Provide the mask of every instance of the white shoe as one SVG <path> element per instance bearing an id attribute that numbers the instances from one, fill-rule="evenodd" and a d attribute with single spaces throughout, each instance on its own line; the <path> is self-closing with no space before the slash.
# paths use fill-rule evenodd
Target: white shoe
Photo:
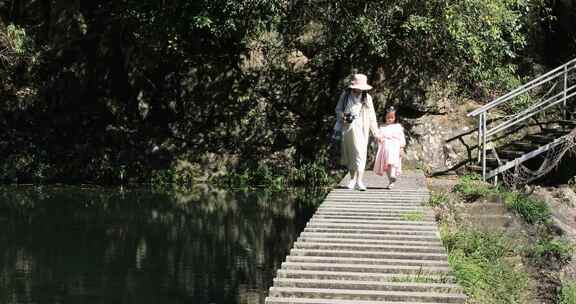
<path id="1" fill-rule="evenodd" d="M 394 186 L 394 182 L 390 183 L 387 187 L 387 189 L 392 189 Z"/>
<path id="2" fill-rule="evenodd" d="M 361 191 L 366 191 L 367 189 L 365 185 L 363 183 L 359 182 L 358 185 L 358 189 Z"/>
<path id="3" fill-rule="evenodd" d="M 356 182 L 355 180 L 352 180 L 348 183 L 347 188 L 352 190 L 353 189 L 355 188 Z"/>

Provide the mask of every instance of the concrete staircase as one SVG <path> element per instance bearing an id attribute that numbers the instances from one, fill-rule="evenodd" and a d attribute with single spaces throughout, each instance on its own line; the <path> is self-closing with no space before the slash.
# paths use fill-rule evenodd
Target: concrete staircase
<path id="1" fill-rule="evenodd" d="M 331 191 L 294 244 L 293 248 L 278 272 L 265 303 L 270 304 L 285 304 L 289 303 L 318 304 L 433 303 L 464 303 L 467 298 L 451 274 L 445 251 L 441 243 L 433 214 L 423 203 L 429 200 L 429 193 L 426 187 L 424 175 L 419 172 L 408 172 L 403 175 L 392 190 L 385 189 L 386 179 L 367 171 L 365 179 L 369 191 L 356 191 L 340 187 Z M 346 177 L 340 185 L 348 184 Z"/>
<path id="2" fill-rule="evenodd" d="M 487 154 L 486 160 L 487 176 L 488 179 L 499 173 L 498 168 L 508 163 L 518 162 L 521 163 L 525 162 L 528 167 L 535 170 L 543 161 L 535 157 L 537 154 L 531 159 L 519 161 L 519 159 L 544 146 L 551 145 L 558 139 L 572 132 L 576 127 L 576 120 L 552 120 L 547 122 L 542 123 L 539 129 L 535 132 L 527 134 L 516 140 L 512 140 L 506 144 L 496 147 L 495 151 L 491 149 Z M 467 166 L 470 171 L 482 174 L 482 166 L 478 164 L 479 160 L 475 159 Z"/>

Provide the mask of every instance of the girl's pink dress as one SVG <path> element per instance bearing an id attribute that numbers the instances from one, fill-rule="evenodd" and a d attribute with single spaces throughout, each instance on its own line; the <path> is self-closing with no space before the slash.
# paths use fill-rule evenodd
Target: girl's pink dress
<path id="1" fill-rule="evenodd" d="M 383 139 L 383 142 L 379 143 L 378 151 L 375 159 L 374 170 L 375 174 L 380 175 L 384 175 L 391 165 L 395 169 L 397 175 L 401 174 L 401 164 L 400 149 L 405 146 L 405 138 L 403 128 L 400 124 L 390 124 L 380 127 L 380 135 Z"/>

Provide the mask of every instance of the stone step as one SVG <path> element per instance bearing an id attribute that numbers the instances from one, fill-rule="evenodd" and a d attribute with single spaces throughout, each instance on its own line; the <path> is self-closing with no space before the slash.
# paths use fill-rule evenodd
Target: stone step
<path id="1" fill-rule="evenodd" d="M 435 231 L 437 226 L 423 225 L 417 225 L 413 223 L 404 225 L 398 224 L 369 224 L 347 223 L 331 223 L 311 221 L 305 226 L 308 228 L 333 228 L 337 229 L 346 228 L 353 228 L 359 230 L 394 230 L 398 229 L 405 230 Z"/>
<path id="2" fill-rule="evenodd" d="M 300 242 L 295 242 L 293 248 L 298 249 L 306 249 L 329 250 L 359 251 L 378 251 L 382 250 L 404 252 L 415 252 L 442 253 L 446 250 L 441 245 L 431 246 L 425 246 L 417 245 L 413 246 L 407 245 L 397 245 L 387 244 L 383 245 L 373 244 L 352 244 L 330 243 L 322 243 Z"/>
<path id="3" fill-rule="evenodd" d="M 439 260 L 446 261 L 448 256 L 444 253 L 410 252 L 404 252 L 384 250 L 376 251 L 365 251 L 343 250 L 328 250 L 306 249 L 301 249 L 295 248 L 290 251 L 291 256 L 311 256 L 334 257 L 368 258 L 379 259 L 400 259 L 423 260 Z"/>
<path id="4" fill-rule="evenodd" d="M 383 197 L 372 197 L 350 196 L 340 196 L 336 197 L 326 197 L 325 200 L 327 202 L 353 201 L 354 201 L 371 203 L 370 202 L 382 203 L 395 202 L 417 202 L 428 201 L 430 197 L 391 197 L 387 196 Z"/>
<path id="5" fill-rule="evenodd" d="M 462 288 L 455 284 L 441 283 L 419 283 L 397 282 L 383 282 L 343 280 L 326 280 L 304 279 L 296 279 L 278 278 L 274 280 L 274 286 L 279 287 L 304 288 L 335 289 L 362 290 L 387 291 L 429 292 L 443 292 L 448 293 L 453 292 L 462 293 Z"/>
<path id="6" fill-rule="evenodd" d="M 360 194 L 365 193 L 382 193 L 386 194 L 403 193 L 411 194 L 412 193 L 420 193 L 425 194 L 430 193 L 426 190 L 421 187 L 406 187 L 390 189 L 375 187 L 369 184 L 369 191 L 362 191 L 362 192 L 354 190 L 349 189 L 345 187 L 343 188 L 336 188 L 331 191 L 331 193 L 356 193 Z M 386 184 L 384 182 L 384 187 Z"/>
<path id="7" fill-rule="evenodd" d="M 321 204 L 321 207 L 331 206 L 332 207 L 353 207 L 376 208 L 386 208 L 398 206 L 419 207 L 425 207 L 419 202 L 388 202 L 370 203 L 354 201 L 350 201 L 344 202 L 325 202 Z"/>
<path id="8" fill-rule="evenodd" d="M 385 245 L 393 245 L 432 246 L 436 246 L 441 247 L 443 246 L 441 241 L 437 239 L 432 241 L 424 241 L 404 239 L 390 240 L 377 240 L 369 239 L 347 238 L 324 238 L 312 237 L 300 236 L 297 240 L 297 242 L 324 243 L 356 244 L 362 244 Z"/>
<path id="9" fill-rule="evenodd" d="M 349 199 L 329 199 L 324 201 L 323 204 L 343 204 L 366 205 L 377 205 L 381 206 L 400 205 L 404 204 L 413 205 L 421 205 L 425 201 L 429 200 L 419 200 L 413 199 L 407 200 L 389 199 L 391 200 L 385 199 L 376 199 L 372 200 L 357 198 L 351 198 Z"/>
<path id="10" fill-rule="evenodd" d="M 398 196 L 403 195 L 430 195 L 428 191 L 417 191 L 405 189 L 391 189 L 393 190 L 383 188 L 379 189 L 375 187 L 371 187 L 369 191 L 365 191 L 361 192 L 357 191 L 350 191 L 350 189 L 335 189 L 328 194 L 333 195 L 357 195 L 361 196 L 378 195 L 394 195 Z"/>
<path id="11" fill-rule="evenodd" d="M 559 120 L 555 122 L 563 126 L 565 126 L 571 128 L 572 128 L 576 127 L 576 120 Z"/>
<path id="12" fill-rule="evenodd" d="M 391 191 L 384 189 L 377 189 L 373 188 L 366 191 L 348 191 L 350 190 L 339 192 L 335 191 L 331 191 L 328 195 L 342 196 L 349 195 L 347 196 L 364 197 L 402 197 L 400 196 L 409 197 L 421 197 L 430 196 L 430 193 L 424 192 L 407 191 L 397 190 Z"/>
<path id="13" fill-rule="evenodd" d="M 404 259 L 385 259 L 363 258 L 330 257 L 306 256 L 288 256 L 285 262 L 310 263 L 319 263 L 352 264 L 379 265 L 388 265 L 411 266 L 439 266 L 448 267 L 448 262 L 441 260 L 426 260 Z"/>
<path id="14" fill-rule="evenodd" d="M 353 233 L 333 233 L 311 232 L 302 232 L 299 237 L 310 238 L 321 238 L 344 239 L 344 240 L 351 239 L 362 239 L 367 241 L 376 240 L 389 240 L 412 241 L 440 241 L 439 237 L 435 235 L 404 235 L 384 233 L 382 234 L 375 234 Z"/>
<path id="15" fill-rule="evenodd" d="M 543 134 L 533 134 L 526 136 L 526 139 L 530 141 L 541 145 L 549 143 L 553 141 L 556 137 L 551 135 Z"/>
<path id="16" fill-rule="evenodd" d="M 429 200 L 429 196 L 423 197 L 405 197 L 407 196 L 401 197 L 389 197 L 391 196 L 375 197 L 354 196 L 330 196 L 325 198 L 325 201 L 332 201 L 336 202 L 341 201 L 349 201 L 372 202 L 393 202 L 397 201 L 399 202 L 412 201 L 419 202 L 424 200 L 425 201 Z"/>
<path id="17" fill-rule="evenodd" d="M 394 199 L 407 200 L 413 199 L 418 200 L 430 198 L 430 194 L 406 194 L 400 193 L 396 194 L 384 193 L 372 193 L 368 192 L 364 193 L 360 193 L 356 192 L 357 193 L 329 193 L 324 199 L 356 199 L 379 200 L 386 200 L 386 199 L 390 200 Z"/>
<path id="18" fill-rule="evenodd" d="M 439 237 L 438 231 L 434 230 L 407 230 L 399 228 L 397 229 L 366 229 L 344 228 L 318 227 L 306 227 L 304 232 L 332 233 L 344 233 L 353 235 L 358 234 L 371 234 L 382 235 L 386 234 L 403 235 L 413 235 L 430 236 L 434 236 Z"/>
<path id="19" fill-rule="evenodd" d="M 423 200 L 396 200 L 398 199 L 390 200 L 385 200 L 381 199 L 377 200 L 353 199 L 349 199 L 335 200 L 332 199 L 323 201 L 323 205 L 349 205 L 360 206 L 358 205 L 367 206 L 384 206 L 386 207 L 396 205 L 422 205 Z"/>
<path id="20" fill-rule="evenodd" d="M 431 197 L 425 186 L 425 178 L 422 172 L 407 172 L 397 183 L 396 187 L 392 190 L 382 188 L 388 180 L 367 171 L 365 182 L 369 189 L 364 192 L 341 188 L 332 190 L 326 197 L 306 226 L 278 271 L 277 276 L 265 302 L 269 304 L 277 303 L 322 304 L 390 304 L 394 303 L 417 304 L 463 303 L 466 299 L 451 273 L 445 250 L 440 240 L 434 212 L 425 205 Z M 347 185 L 346 178 L 340 184 Z"/>
<path id="21" fill-rule="evenodd" d="M 541 132 L 545 134 L 550 134 L 554 136 L 559 137 L 568 134 L 569 132 L 567 129 L 559 127 L 546 127 L 541 129 Z"/>
<path id="22" fill-rule="evenodd" d="M 381 291 L 362 290 L 330 289 L 300 288 L 276 287 L 270 287 L 270 297 L 284 297 L 336 299 L 351 300 L 393 301 L 409 301 L 434 302 L 457 303 L 464 303 L 468 297 L 460 293 L 446 293 L 424 292 Z"/>
<path id="23" fill-rule="evenodd" d="M 351 199 L 347 200 L 327 200 L 322 203 L 322 205 L 334 205 L 357 206 L 367 206 L 372 207 L 370 206 L 389 207 L 398 205 L 419 206 L 424 206 L 428 200 L 407 200 L 403 201 L 397 200 L 374 200 L 374 201 L 355 199 Z"/>
<path id="24" fill-rule="evenodd" d="M 310 298 L 297 298 L 267 297 L 265 300 L 265 304 L 396 304 L 400 303 L 407 304 L 446 304 L 444 303 L 436 303 L 430 302 L 426 303 L 418 302 L 409 302 L 401 301 L 403 302 L 375 301 L 353 300 L 324 299 Z"/>
<path id="25" fill-rule="evenodd" d="M 339 219 L 358 219 L 375 220 L 379 220 L 396 219 L 408 216 L 415 216 L 422 217 L 431 221 L 435 221 L 435 216 L 429 213 L 421 212 L 401 212 L 393 215 L 389 215 L 385 216 L 377 214 L 365 214 L 335 213 L 327 213 L 329 214 L 319 212 L 314 215 L 314 218 Z"/>
<path id="26" fill-rule="evenodd" d="M 374 213 L 379 212 L 383 213 L 390 212 L 424 212 L 428 209 L 423 206 L 414 206 L 398 205 L 386 207 L 373 207 L 351 206 L 322 206 L 322 205 L 317 208 L 318 212 L 322 211 L 339 212 L 370 212 Z"/>
<path id="27" fill-rule="evenodd" d="M 431 210 L 427 209 L 415 211 L 409 210 L 397 210 L 377 211 L 373 211 L 369 210 L 363 211 L 359 210 L 355 211 L 349 210 L 341 211 L 321 210 L 317 210 L 316 215 L 332 215 L 355 216 L 364 216 L 368 217 L 371 216 L 375 217 L 382 216 L 386 217 L 387 216 L 397 216 L 409 213 L 413 213 L 416 212 L 424 214 L 426 216 L 430 216 L 435 217 L 435 214 Z"/>
<path id="28" fill-rule="evenodd" d="M 380 224 L 403 225 L 422 225 L 435 226 L 435 222 L 430 220 L 428 221 L 417 220 L 411 221 L 400 218 L 384 220 L 380 219 L 357 219 L 343 218 L 345 219 L 317 217 L 315 215 L 310 221 L 310 223 L 339 223 L 362 224 Z"/>
<path id="29" fill-rule="evenodd" d="M 307 279 L 330 280 L 340 280 L 344 281 L 351 280 L 363 281 L 382 282 L 416 282 L 439 283 L 455 283 L 456 279 L 449 274 L 445 273 L 424 275 L 424 274 L 409 275 L 403 274 L 379 273 L 346 272 L 330 271 L 318 271 L 296 270 L 279 269 L 277 272 L 277 278 Z"/>
<path id="30" fill-rule="evenodd" d="M 417 274 L 429 274 L 450 273 L 450 268 L 446 266 L 416 266 L 394 265 L 376 265 L 354 264 L 338 264 L 328 263 L 324 264 L 320 263 L 304 263 L 284 262 L 281 266 L 282 269 L 298 270 L 319 271 L 355 272 L 370 273 L 385 273 L 408 274 L 416 275 Z"/>
<path id="31" fill-rule="evenodd" d="M 393 215 L 400 215 L 410 213 L 421 213 L 431 215 L 430 210 L 420 206 L 408 207 L 404 206 L 400 207 L 382 208 L 372 208 L 360 207 L 356 208 L 350 207 L 341 207 L 323 206 L 319 206 L 316 213 L 318 214 L 331 213 L 338 213 L 342 215 L 356 215 L 363 214 L 384 215 L 388 216 Z"/>
<path id="32" fill-rule="evenodd" d="M 407 217 L 415 216 L 422 217 L 423 221 L 428 221 L 435 222 L 435 217 L 430 214 L 426 214 L 422 212 L 403 212 L 392 215 L 366 214 L 359 214 L 337 213 L 318 213 L 314 215 L 314 218 L 319 219 L 349 219 L 353 220 L 355 219 L 359 220 L 363 219 L 368 220 L 396 220 L 401 219 Z"/>

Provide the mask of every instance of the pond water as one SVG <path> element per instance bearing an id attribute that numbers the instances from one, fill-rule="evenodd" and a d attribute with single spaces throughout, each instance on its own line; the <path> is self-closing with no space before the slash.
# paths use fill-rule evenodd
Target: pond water
<path id="1" fill-rule="evenodd" d="M 179 303 L 210 304 L 263 303 L 274 276 L 298 235 L 325 194 L 321 192 L 294 191 L 290 193 L 249 192 L 229 192 L 205 188 L 192 192 L 169 192 L 138 188 L 126 189 L 109 189 L 67 186 L 63 187 L 0 187 L 0 304 L 55 303 L 93 304 L 136 303 Z"/>

